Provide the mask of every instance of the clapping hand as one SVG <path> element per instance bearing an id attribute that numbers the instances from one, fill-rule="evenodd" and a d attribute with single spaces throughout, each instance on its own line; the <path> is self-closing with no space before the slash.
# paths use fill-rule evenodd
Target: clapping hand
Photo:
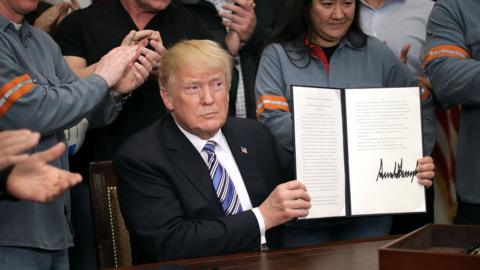
<path id="1" fill-rule="evenodd" d="M 48 162 L 59 158 L 65 150 L 65 144 L 60 143 L 44 151 L 33 154 L 15 165 L 7 180 L 7 192 L 11 195 L 19 199 L 43 203 L 48 202 L 63 194 L 71 187 L 79 183 L 82 179 L 81 175 L 57 168 L 48 164 Z"/>

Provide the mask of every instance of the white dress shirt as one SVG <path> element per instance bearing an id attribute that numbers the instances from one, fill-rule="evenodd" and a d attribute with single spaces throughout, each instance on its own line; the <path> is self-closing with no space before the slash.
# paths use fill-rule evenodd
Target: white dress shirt
<path id="1" fill-rule="evenodd" d="M 250 198 L 241 174 L 227 142 L 220 129 L 210 140 L 216 142 L 215 153 L 220 164 L 224 167 L 235 187 L 243 211 L 249 210 L 251 209 L 255 215 L 260 229 L 261 241 L 260 245 L 263 249 L 266 243 L 265 230 L 265 223 L 258 207 L 252 208 L 252 206 Z M 184 129 L 176 123 L 179 128 L 200 154 L 207 165 L 208 161 L 208 157 L 206 152 L 202 151 L 208 140 L 201 139 L 197 136 L 192 134 Z"/>

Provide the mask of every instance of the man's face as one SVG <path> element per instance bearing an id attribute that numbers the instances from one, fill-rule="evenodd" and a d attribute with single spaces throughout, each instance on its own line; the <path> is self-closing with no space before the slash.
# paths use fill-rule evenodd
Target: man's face
<path id="1" fill-rule="evenodd" d="M 154 12 L 162 11 L 162 10 L 166 9 L 169 4 L 170 4 L 171 0 L 134 0 L 139 7 L 145 11 Z"/>
<path id="2" fill-rule="evenodd" d="M 16 23 L 21 23 L 23 16 L 35 10 L 38 4 L 38 0 L 0 0 L 0 14 L 4 16 L 8 19 Z"/>
<path id="3" fill-rule="evenodd" d="M 180 126 L 191 133 L 203 139 L 210 139 L 222 127 L 226 120 L 228 109 L 228 105 L 229 97 L 228 92 L 229 87 L 226 78 L 225 70 L 213 69 L 202 70 L 191 68 L 190 69 L 180 68 L 170 80 L 167 87 L 161 91 L 162 98 L 165 105 Z"/>

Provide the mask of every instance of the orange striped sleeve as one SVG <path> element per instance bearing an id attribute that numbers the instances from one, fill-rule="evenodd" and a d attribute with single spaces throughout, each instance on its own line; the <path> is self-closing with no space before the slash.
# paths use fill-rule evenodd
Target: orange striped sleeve
<path id="1" fill-rule="evenodd" d="M 0 117 L 2 117 L 15 102 L 17 100 L 23 96 L 23 95 L 35 87 L 29 75 L 25 74 L 20 76 L 8 82 L 0 89 Z"/>
<path id="2" fill-rule="evenodd" d="M 26 81 L 31 80 L 30 76 L 28 74 L 24 74 L 24 75 L 19 76 L 8 82 L 1 88 L 0 89 L 0 97 L 2 97 L 4 96 L 6 92 L 15 87 L 22 82 Z"/>
<path id="3" fill-rule="evenodd" d="M 453 45 L 441 45 L 430 48 L 425 54 L 424 59 L 424 66 L 428 65 L 431 61 L 440 57 L 450 57 L 459 59 L 463 59 L 470 58 L 470 53 L 461 47 Z"/>
<path id="4" fill-rule="evenodd" d="M 266 110 L 280 110 L 288 112 L 290 111 L 289 108 L 288 103 L 285 97 L 283 96 L 261 96 L 257 103 L 256 107 L 257 109 L 257 116 L 261 113 L 262 113 Z"/>

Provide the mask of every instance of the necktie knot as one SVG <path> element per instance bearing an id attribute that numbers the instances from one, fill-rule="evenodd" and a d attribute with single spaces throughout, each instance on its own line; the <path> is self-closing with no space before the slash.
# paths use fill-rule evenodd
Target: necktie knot
<path id="1" fill-rule="evenodd" d="M 202 150 L 203 151 L 204 151 L 208 154 L 213 154 L 215 153 L 215 149 L 216 143 L 213 141 L 209 140 L 205 145 Z"/>

